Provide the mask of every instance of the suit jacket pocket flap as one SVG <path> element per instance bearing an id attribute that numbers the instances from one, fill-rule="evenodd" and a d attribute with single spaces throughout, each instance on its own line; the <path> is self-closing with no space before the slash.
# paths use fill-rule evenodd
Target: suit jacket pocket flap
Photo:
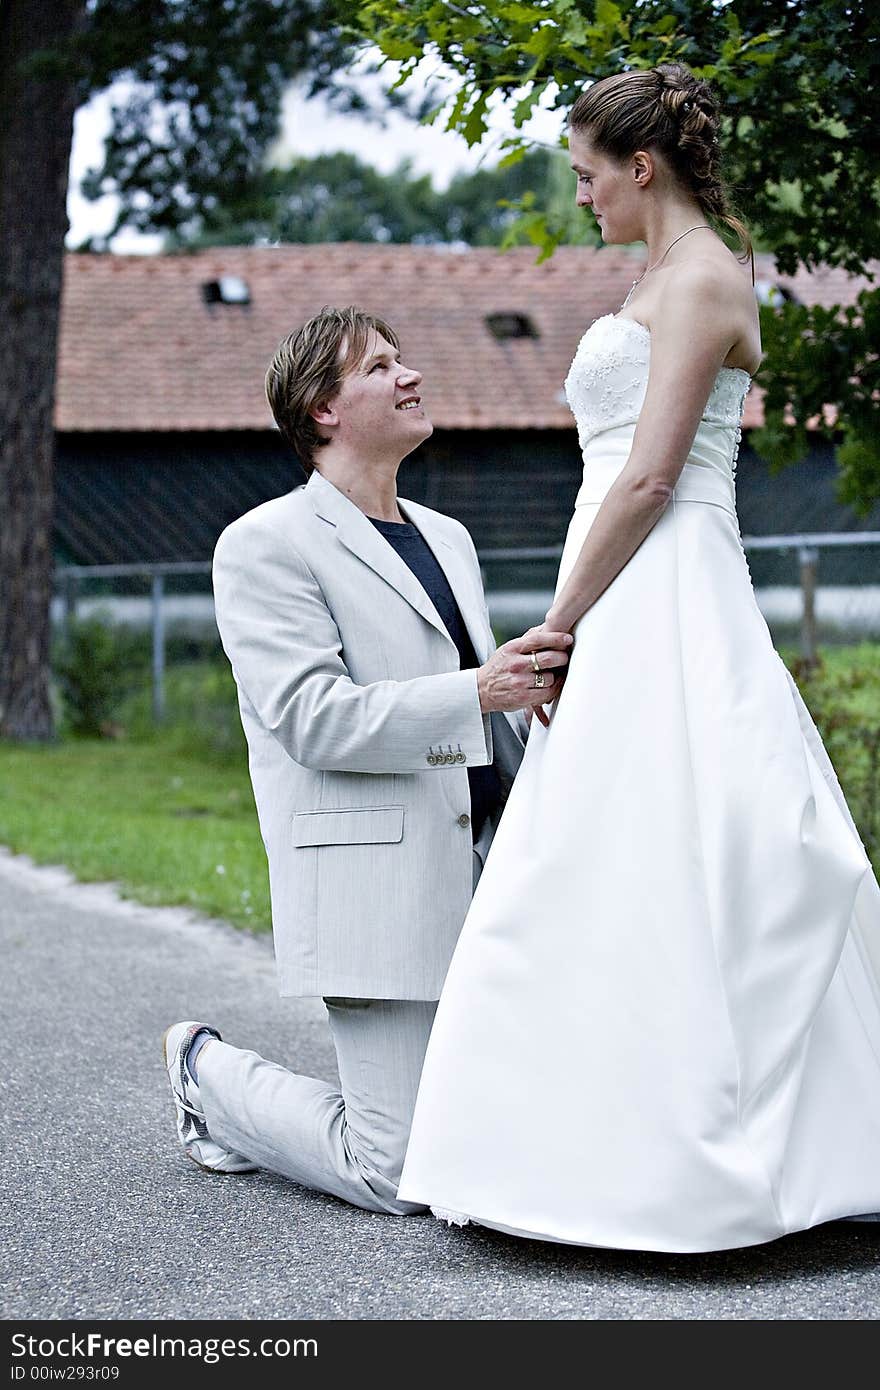
<path id="1" fill-rule="evenodd" d="M 403 836 L 404 806 L 377 808 L 352 808 L 315 811 L 295 814 L 293 820 L 293 843 L 295 847 L 340 844 L 393 843 L 400 842 Z"/>

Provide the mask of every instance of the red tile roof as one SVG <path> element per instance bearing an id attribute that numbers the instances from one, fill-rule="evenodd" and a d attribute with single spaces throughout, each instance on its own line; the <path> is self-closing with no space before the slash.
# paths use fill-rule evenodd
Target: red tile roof
<path id="1" fill-rule="evenodd" d="M 262 391 L 265 369 L 280 340 L 325 304 L 357 304 L 386 318 L 399 333 L 406 356 L 425 374 L 423 392 L 434 426 L 443 429 L 534 429 L 574 427 L 560 390 L 581 334 L 597 316 L 617 309 L 645 260 L 622 248 L 560 248 L 549 261 L 537 266 L 532 248 L 450 250 L 431 247 L 342 243 L 272 248 L 217 248 L 193 254 L 157 257 L 74 254 L 66 256 L 55 419 L 58 431 L 143 431 L 258 430 L 275 428 Z M 761 257 L 758 275 L 790 286 L 803 302 L 850 302 L 866 282 L 832 271 L 777 277 L 770 257 Z M 223 276 L 239 276 L 250 288 L 250 305 L 205 304 L 201 286 Z M 540 336 L 497 341 L 484 320 L 492 313 L 522 313 L 530 318 Z M 760 393 L 755 387 L 748 398 L 744 425 L 761 423 Z"/>

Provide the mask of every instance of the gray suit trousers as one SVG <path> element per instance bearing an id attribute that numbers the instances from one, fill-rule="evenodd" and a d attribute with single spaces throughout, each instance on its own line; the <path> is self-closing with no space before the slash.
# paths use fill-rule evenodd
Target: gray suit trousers
<path id="1" fill-rule="evenodd" d="M 201 1050 L 197 1064 L 199 1088 L 210 1136 L 263 1168 L 366 1209 L 398 1215 L 418 1214 L 425 1207 L 397 1201 L 397 1189 L 407 1145 L 423 1062 L 437 1002 L 329 998 L 325 999 L 337 1060 L 341 1088 L 290 1071 L 254 1053 L 215 1040 Z"/>
<path id="2" fill-rule="evenodd" d="M 292 1072 L 254 1053 L 214 1040 L 200 1051 L 197 1065 L 199 1089 L 210 1136 L 261 1167 L 365 1209 L 408 1216 L 426 1208 L 397 1200 L 397 1190 L 409 1137 L 423 1063 L 437 1005 L 436 1001 L 325 998 L 340 1080 L 339 1088 Z M 473 883 L 475 889 L 482 869 L 481 852 L 473 852 Z"/>

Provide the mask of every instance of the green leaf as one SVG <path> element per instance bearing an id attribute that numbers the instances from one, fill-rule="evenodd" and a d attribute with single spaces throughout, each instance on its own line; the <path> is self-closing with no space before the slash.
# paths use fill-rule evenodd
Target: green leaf
<path id="1" fill-rule="evenodd" d="M 535 30 L 526 43 L 522 47 L 524 51 L 536 57 L 539 63 L 543 61 L 553 49 L 557 41 L 558 31 L 554 25 L 544 24 Z"/>
<path id="2" fill-rule="evenodd" d="M 433 108 L 424 114 L 421 118 L 420 123 L 424 125 L 434 125 L 445 109 L 445 102 Z"/>
<path id="3" fill-rule="evenodd" d="M 424 56 L 422 50 L 410 41 L 396 38 L 387 34 L 381 41 L 381 48 L 386 60 L 397 61 L 404 61 L 410 59 L 417 60 Z"/>
<path id="4" fill-rule="evenodd" d="M 469 84 L 465 83 L 460 88 L 455 98 L 448 116 L 445 128 L 448 131 L 459 131 L 460 123 L 471 90 Z"/>
<path id="5" fill-rule="evenodd" d="M 511 167 L 521 162 L 526 155 L 527 149 L 525 142 L 521 142 L 508 150 L 508 153 L 503 156 L 498 162 L 495 167 L 500 170 Z M 505 142 L 506 145 L 512 142 Z"/>
<path id="6" fill-rule="evenodd" d="M 595 22 L 596 26 L 604 28 L 616 27 L 621 21 L 621 11 L 618 5 L 611 0 L 596 0 L 595 11 Z"/>
<path id="7" fill-rule="evenodd" d="M 562 31 L 565 42 L 575 45 L 584 45 L 588 43 L 590 31 L 583 16 L 575 13 L 566 18 Z"/>
<path id="8" fill-rule="evenodd" d="M 389 89 L 389 92 L 394 92 L 405 84 L 409 79 L 417 64 L 417 60 L 414 57 L 402 65 L 400 73 L 398 77 Z"/>
<path id="9" fill-rule="evenodd" d="M 532 6 L 519 3 L 512 3 L 498 7 L 497 13 L 501 18 L 510 20 L 515 23 L 521 23 L 531 25 L 539 23 L 546 18 L 545 12 Z"/>
<path id="10" fill-rule="evenodd" d="M 527 121 L 549 85 L 549 79 L 534 85 L 529 93 L 515 106 L 513 114 L 514 125 L 518 129 Z"/>
<path id="11" fill-rule="evenodd" d="M 838 460 L 841 471 L 839 494 L 842 500 L 854 506 L 859 514 L 866 515 L 880 497 L 880 446 L 876 437 L 861 437 L 852 430 L 838 447 Z"/>
<path id="12" fill-rule="evenodd" d="M 479 144 L 487 130 L 486 113 L 489 93 L 481 92 L 477 97 L 467 112 L 464 120 L 460 123 L 459 128 L 469 146 Z"/>

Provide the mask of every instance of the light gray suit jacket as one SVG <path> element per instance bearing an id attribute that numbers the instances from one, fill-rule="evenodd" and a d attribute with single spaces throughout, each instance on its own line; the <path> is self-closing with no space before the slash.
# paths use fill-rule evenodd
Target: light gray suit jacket
<path id="1" fill-rule="evenodd" d="M 316 472 L 306 485 L 253 509 L 226 528 L 216 546 L 213 571 L 217 624 L 235 676 L 260 827 L 268 858 L 276 960 L 281 994 L 430 1000 L 437 998 L 472 894 L 474 866 L 467 767 L 495 761 L 506 794 L 523 753 L 515 719 L 480 713 L 475 670 L 460 670 L 458 651 L 421 584 L 364 513 Z M 481 664 L 494 647 L 474 544 L 460 522 L 403 499 L 400 509 L 420 529 L 449 581 Z M 485 828 L 477 852 L 484 857 L 498 815 Z"/>

